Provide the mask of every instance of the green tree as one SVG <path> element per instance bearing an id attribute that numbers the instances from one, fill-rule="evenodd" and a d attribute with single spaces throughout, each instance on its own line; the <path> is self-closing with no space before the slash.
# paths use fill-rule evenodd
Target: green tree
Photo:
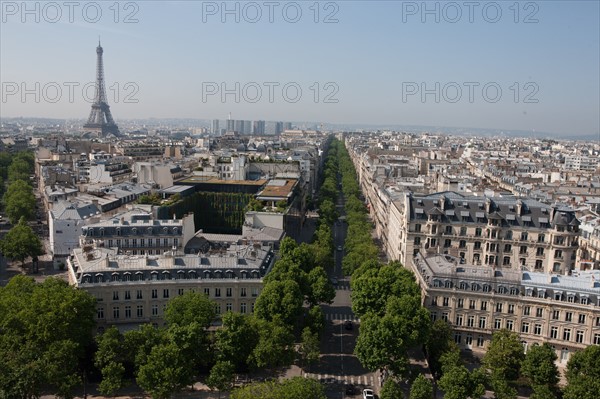
<path id="1" fill-rule="evenodd" d="M 22 180 L 15 180 L 10 183 L 3 197 L 5 211 L 11 223 L 15 224 L 22 218 L 28 220 L 32 218 L 35 211 L 35 198 L 31 186 L 26 182 Z"/>
<path id="2" fill-rule="evenodd" d="M 19 158 L 15 158 L 12 162 L 8 169 L 8 179 L 11 181 L 22 180 L 28 183 L 29 178 L 32 173 L 29 166 L 28 162 L 24 160 Z"/>
<path id="3" fill-rule="evenodd" d="M 169 399 L 173 393 L 177 392 L 187 385 L 189 385 L 193 382 L 191 368 L 186 363 L 181 349 L 172 343 L 168 343 L 158 345 L 153 347 L 146 363 L 139 368 L 136 380 L 139 386 L 152 396 L 155 399 Z"/>
<path id="4" fill-rule="evenodd" d="M 305 325 L 311 329 L 314 332 L 320 335 L 325 327 L 325 316 L 323 311 L 320 306 L 312 306 L 309 310 L 306 316 Z"/>
<path id="5" fill-rule="evenodd" d="M 430 334 L 426 346 L 428 361 L 432 374 L 438 379 L 441 375 L 441 364 L 440 359 L 443 354 L 449 350 L 453 342 L 452 339 L 452 330 L 448 322 L 438 318 L 432 325 Z"/>
<path id="6" fill-rule="evenodd" d="M 220 392 L 218 394 L 220 399 L 221 391 L 229 391 L 233 388 L 233 383 L 235 367 L 231 362 L 227 361 L 219 361 L 211 368 L 210 373 L 206 381 L 208 387 L 214 390 L 218 390 Z"/>
<path id="7" fill-rule="evenodd" d="M 309 293 L 306 299 L 311 306 L 314 306 L 320 303 L 324 303 L 331 304 L 335 296 L 335 291 L 328 278 L 327 274 L 323 268 L 317 267 L 309 272 L 307 278 L 309 286 L 310 286 Z"/>
<path id="8" fill-rule="evenodd" d="M 251 384 L 233 391 L 230 397 L 232 399 L 326 399 L 323 385 L 316 380 L 310 378 L 295 377 L 282 381 L 273 381 Z"/>
<path id="9" fill-rule="evenodd" d="M 255 302 L 255 313 L 256 317 L 269 321 L 278 315 L 287 324 L 292 325 L 301 312 L 303 301 L 303 295 L 297 282 L 289 279 L 282 281 L 269 281 L 264 287 L 260 295 Z"/>
<path id="10" fill-rule="evenodd" d="M 127 355 L 127 360 L 133 364 L 137 371 L 141 366 L 146 364 L 153 347 L 157 346 L 167 341 L 166 336 L 166 330 L 154 328 L 151 324 L 145 324 L 134 330 L 130 330 L 124 333 L 125 354 Z"/>
<path id="11" fill-rule="evenodd" d="M 567 385 L 564 390 L 564 399 L 593 399 L 597 398 L 600 391 L 600 346 L 596 345 L 591 345 L 581 351 L 573 353 L 568 361 L 565 375 L 567 380 Z"/>
<path id="12" fill-rule="evenodd" d="M 432 382 L 428 379 L 422 374 L 419 374 L 411 386 L 409 398 L 412 399 L 433 399 L 433 389 Z"/>
<path id="13" fill-rule="evenodd" d="M 527 353 L 522 363 L 521 370 L 523 375 L 528 378 L 533 386 L 545 385 L 551 388 L 555 387 L 559 380 L 559 373 L 556 364 L 557 356 L 554 350 L 548 343 L 545 343 L 540 346 L 538 345 L 532 346 Z"/>
<path id="14" fill-rule="evenodd" d="M 390 377 L 390 378 L 386 379 L 381 390 L 380 395 L 380 399 L 404 399 L 404 394 L 400 385 L 396 380 Z M 430 397 L 426 399 L 432 399 Z"/>
<path id="15" fill-rule="evenodd" d="M 227 311 L 222 318 L 222 327 L 215 332 L 214 346 L 217 353 L 217 359 L 221 361 L 230 361 L 238 370 L 246 367 L 250 356 L 258 343 L 259 337 L 259 333 L 257 323 L 251 320 L 249 316 Z"/>
<path id="16" fill-rule="evenodd" d="M 445 371 L 438 384 L 440 388 L 444 391 L 444 399 L 458 399 L 479 398 L 485 394 L 485 375 L 479 368 L 470 373 L 465 366 L 455 366 Z"/>
<path id="17" fill-rule="evenodd" d="M 489 348 L 483 359 L 483 364 L 491 373 L 494 379 L 500 378 L 509 381 L 515 381 L 519 376 L 521 364 L 524 358 L 524 352 L 518 334 L 505 329 L 498 331 L 494 332 Z"/>
<path id="18" fill-rule="evenodd" d="M 267 321 L 263 319 L 254 319 L 258 325 L 259 340 L 252 352 L 249 359 L 252 366 L 259 368 L 272 368 L 291 364 L 294 358 L 294 351 L 293 347 L 294 341 L 294 337 L 288 325 L 284 324 L 279 317 L 275 317 L 272 321 Z"/>
<path id="19" fill-rule="evenodd" d="M 114 397 L 116 392 L 124 386 L 124 377 L 125 369 L 123 363 L 125 350 L 124 343 L 124 339 L 116 327 L 113 326 L 100 335 L 96 337 L 98 348 L 95 354 L 95 365 L 100 371 L 102 375 L 102 380 L 99 386 L 99 390 L 102 394 Z"/>
<path id="20" fill-rule="evenodd" d="M 299 350 L 300 359 L 304 365 L 310 365 L 315 363 L 319 360 L 320 350 L 320 344 L 319 335 L 311 330 L 309 327 L 305 327 L 302 332 L 301 338 L 302 338 Z"/>
<path id="21" fill-rule="evenodd" d="M 151 205 L 161 205 L 162 202 L 162 198 L 160 197 L 158 193 L 151 193 L 153 194 L 142 195 L 138 198 L 137 202 L 138 204 Z"/>
<path id="22" fill-rule="evenodd" d="M 555 399 L 557 398 L 556 391 L 546 385 L 534 385 L 533 388 L 533 392 L 531 396 L 530 395 L 530 399 Z"/>
<path id="23" fill-rule="evenodd" d="M 24 266 L 25 260 L 29 257 L 35 257 L 40 255 L 43 253 L 42 244 L 39 238 L 27 224 L 24 218 L 21 218 L 18 224 L 12 227 L 6 235 L 0 242 L 0 250 L 6 257 L 20 261 Z"/>
<path id="24" fill-rule="evenodd" d="M 182 326 L 190 324 L 195 322 L 207 329 L 216 316 L 214 303 L 204 294 L 188 291 L 182 295 L 174 298 L 169 301 L 165 310 L 165 319 L 168 324 L 177 324 Z"/>
<path id="25" fill-rule="evenodd" d="M 84 350 L 91 342 L 96 311 L 94 298 L 84 291 L 75 289 L 62 280 L 49 278 L 39 285 L 33 279 L 25 276 L 16 276 L 4 287 L 0 287 L 0 375 L 0 397 L 15 398 L 39 397 L 42 387 L 62 397 L 72 397 L 72 389 L 81 382 L 79 364 L 84 354 Z"/>

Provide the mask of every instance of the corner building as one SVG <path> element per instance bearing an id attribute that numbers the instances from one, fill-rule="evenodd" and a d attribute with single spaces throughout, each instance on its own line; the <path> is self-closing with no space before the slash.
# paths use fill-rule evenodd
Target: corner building
<path id="1" fill-rule="evenodd" d="M 416 254 L 448 254 L 472 265 L 500 269 L 523 270 L 566 275 L 575 269 L 580 224 L 573 209 L 561 206 L 550 206 L 534 200 L 509 197 L 466 196 L 455 192 L 443 192 L 428 195 L 408 194 L 402 199 L 390 203 L 391 211 L 387 238 L 388 256 L 408 265 Z M 396 242 L 391 247 L 388 242 Z"/>

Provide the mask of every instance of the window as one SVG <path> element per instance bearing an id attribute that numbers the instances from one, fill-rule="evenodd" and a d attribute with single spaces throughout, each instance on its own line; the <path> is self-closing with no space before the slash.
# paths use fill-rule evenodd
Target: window
<path id="1" fill-rule="evenodd" d="M 152 304 L 152 316 L 156 317 L 157 315 L 158 317 L 158 305 L 154 304 L 153 306 Z"/>
<path id="2" fill-rule="evenodd" d="M 421 224 L 415 224 L 415 232 L 421 232 Z"/>
<path id="3" fill-rule="evenodd" d="M 215 297 L 221 297 L 221 289 L 219 288 L 215 288 Z"/>
<path id="4" fill-rule="evenodd" d="M 417 236 L 417 237 L 414 238 L 414 245 L 420 245 L 421 238 Z"/>
<path id="5" fill-rule="evenodd" d="M 562 250 L 555 250 L 554 258 L 557 259 L 561 259 L 563 255 L 562 252 Z"/>
<path id="6" fill-rule="evenodd" d="M 464 300 L 463 298 L 459 298 L 457 301 L 457 308 L 463 308 L 464 306 Z"/>
<path id="7" fill-rule="evenodd" d="M 455 333 L 454 338 L 456 344 L 460 344 L 461 342 L 462 335 L 459 333 Z"/>
<path id="8" fill-rule="evenodd" d="M 484 329 L 486 328 L 486 317 L 480 317 L 479 320 L 479 328 Z"/>
<path id="9" fill-rule="evenodd" d="M 131 298 L 131 293 L 128 289 L 126 292 L 125 290 L 125 300 L 130 300 Z"/>
<path id="10" fill-rule="evenodd" d="M 584 314 L 579 314 L 578 318 L 578 322 L 581 324 L 585 324 L 586 320 L 586 315 Z"/>
<path id="11" fill-rule="evenodd" d="M 204 293 L 208 298 L 210 295 L 210 289 L 208 288 L 204 288 Z"/>
<path id="12" fill-rule="evenodd" d="M 543 317 L 543 308 L 536 308 L 536 317 Z"/>
<path id="13" fill-rule="evenodd" d="M 129 306 L 125 306 L 125 318 L 128 319 L 132 317 L 131 314 L 131 306 L 127 305 Z"/>
<path id="14" fill-rule="evenodd" d="M 97 319 L 104 319 L 104 308 L 102 307 L 98 307 L 97 310 Z"/>
<path id="15" fill-rule="evenodd" d="M 474 320 L 475 320 L 474 316 L 468 316 L 467 321 L 467 327 L 474 327 Z"/>
<path id="16" fill-rule="evenodd" d="M 483 347 L 484 345 L 484 340 L 483 336 L 478 336 L 477 341 L 477 346 L 479 347 Z"/>
<path id="17" fill-rule="evenodd" d="M 469 300 L 469 309 L 475 309 L 475 300 Z"/>
<path id="18" fill-rule="evenodd" d="M 460 230 L 460 235 L 463 236 L 467 234 L 467 228 L 465 227 L 461 227 Z"/>
<path id="19" fill-rule="evenodd" d="M 158 298 L 158 290 L 156 289 L 152 289 L 151 293 L 151 297 L 154 299 Z"/>
<path id="20" fill-rule="evenodd" d="M 434 312 L 430 312 L 431 320 L 433 322 L 435 322 L 437 319 L 437 312 L 433 311 Z"/>
<path id="21" fill-rule="evenodd" d="M 535 263 L 535 269 L 541 269 L 543 268 L 543 264 L 542 260 L 536 260 Z"/>
<path id="22" fill-rule="evenodd" d="M 136 293 L 136 299 L 142 299 L 143 295 L 142 294 L 142 290 L 137 290 Z"/>
<path id="23" fill-rule="evenodd" d="M 509 304 L 508 307 L 508 313 L 510 314 L 514 314 L 514 309 L 515 305 L 513 304 Z"/>
<path id="24" fill-rule="evenodd" d="M 501 329 L 501 324 L 502 320 L 498 318 L 494 320 L 494 329 Z"/>
<path id="25" fill-rule="evenodd" d="M 465 248 L 466 246 L 466 241 L 464 240 L 460 240 L 459 243 L 459 248 Z"/>
<path id="26" fill-rule="evenodd" d="M 513 330 L 514 322 L 513 320 L 507 320 L 506 323 L 506 330 L 507 328 L 510 332 L 511 331 Z"/>
<path id="27" fill-rule="evenodd" d="M 184 290 L 183 288 L 179 288 L 178 291 L 178 295 L 180 296 L 184 294 Z"/>
<path id="28" fill-rule="evenodd" d="M 503 265 L 509 265 L 510 263 L 510 257 L 508 256 L 504 256 L 503 259 Z"/>
<path id="29" fill-rule="evenodd" d="M 503 307 L 503 303 L 496 303 L 496 312 L 502 312 Z"/>
<path id="30" fill-rule="evenodd" d="M 521 241 L 526 241 L 528 238 L 528 233 L 526 232 L 522 232 L 521 235 Z"/>
<path id="31" fill-rule="evenodd" d="M 113 307 L 113 319 L 119 319 L 120 317 L 120 308 L 118 307 Z"/>
<path id="32" fill-rule="evenodd" d="M 545 240 L 545 235 L 543 234 L 539 234 L 538 237 L 538 241 L 539 243 L 543 243 Z"/>
<path id="33" fill-rule="evenodd" d="M 471 334 L 467 334 L 466 336 L 465 343 L 467 346 L 471 346 L 473 341 L 473 339 Z"/>
<path id="34" fill-rule="evenodd" d="M 600 334 L 596 333 L 595 335 L 594 333 L 594 339 L 593 341 L 594 345 L 600 345 Z"/>
<path id="35" fill-rule="evenodd" d="M 169 289 L 163 289 L 163 298 L 169 298 Z"/>
<path id="36" fill-rule="evenodd" d="M 138 318 L 142 318 L 143 316 L 143 305 L 138 305 L 137 308 L 137 313 L 136 313 Z"/>
<path id="37" fill-rule="evenodd" d="M 445 320 L 443 321 L 448 322 L 448 318 L 449 314 L 448 312 L 443 312 L 442 315 L 442 320 Z"/>
<path id="38" fill-rule="evenodd" d="M 554 310 L 552 314 L 552 319 L 555 320 L 559 320 L 560 315 L 560 311 L 558 310 Z"/>
<path id="39" fill-rule="evenodd" d="M 476 250 L 480 250 L 481 248 L 481 242 L 477 241 L 474 244 L 474 249 Z"/>
<path id="40" fill-rule="evenodd" d="M 226 297 L 232 297 L 232 288 L 226 288 Z"/>
<path id="41" fill-rule="evenodd" d="M 580 330 L 579 329 L 576 333 L 576 342 L 579 343 L 583 343 L 584 336 L 584 332 Z"/>
<path id="42" fill-rule="evenodd" d="M 240 313 L 242 314 L 246 314 L 247 308 L 247 306 L 245 302 L 242 302 L 240 305 Z"/>
<path id="43" fill-rule="evenodd" d="M 531 311 L 531 307 L 529 306 L 524 306 L 523 309 L 523 313 L 525 316 L 529 316 Z"/>
<path id="44" fill-rule="evenodd" d="M 511 244 L 505 244 L 504 248 L 504 252 L 511 252 L 512 248 Z"/>
<path id="45" fill-rule="evenodd" d="M 435 297 L 432 297 L 431 301 L 431 305 L 433 306 L 437 306 L 437 296 L 433 296 Z"/>
<path id="46" fill-rule="evenodd" d="M 478 227 L 478 228 L 475 229 L 475 236 L 477 237 L 481 237 L 482 235 L 482 229 Z"/>
<path id="47" fill-rule="evenodd" d="M 567 322 L 571 322 L 572 320 L 573 313 L 571 312 L 566 312 L 565 315 L 565 321 Z"/>
<path id="48" fill-rule="evenodd" d="M 527 252 L 527 246 L 520 246 L 519 254 L 526 254 Z"/>
<path id="49" fill-rule="evenodd" d="M 588 303 L 588 298 L 584 296 L 583 295 L 580 299 L 581 304 L 587 305 Z"/>
<path id="50" fill-rule="evenodd" d="M 258 289 L 257 287 L 253 287 L 251 291 L 251 296 L 253 297 L 257 297 L 258 295 Z"/>
<path id="51" fill-rule="evenodd" d="M 119 300 L 119 292 L 117 291 L 113 291 L 113 300 Z"/>
<path id="52" fill-rule="evenodd" d="M 463 315 L 457 315 L 456 317 L 455 324 L 458 326 L 462 326 L 463 322 Z"/>
<path id="53" fill-rule="evenodd" d="M 521 333 L 529 333 L 529 323 L 525 322 L 526 323 L 522 323 L 521 329 Z"/>
<path id="54" fill-rule="evenodd" d="M 540 247 L 538 247 L 536 251 L 536 256 L 543 256 L 544 254 L 544 248 Z"/>
<path id="55" fill-rule="evenodd" d="M 448 305 L 449 307 L 449 297 L 443 297 L 443 306 L 447 307 Z"/>
<path id="56" fill-rule="evenodd" d="M 567 328 L 566 327 L 563 331 L 563 340 L 566 341 L 570 341 L 571 335 L 571 329 Z"/>
<path id="57" fill-rule="evenodd" d="M 487 306 L 488 302 L 486 301 L 482 301 L 481 304 L 481 310 L 485 311 L 487 310 Z"/>
<path id="58" fill-rule="evenodd" d="M 541 335 L 542 327 L 542 325 L 540 324 L 535 324 L 534 327 L 534 334 L 537 335 Z"/>
<path id="59" fill-rule="evenodd" d="M 558 337 L 558 327 L 551 327 L 550 334 L 550 338 L 553 339 L 557 339 Z"/>
<path id="60" fill-rule="evenodd" d="M 444 248 L 447 248 L 451 246 L 451 240 L 449 239 L 445 239 L 444 244 Z"/>

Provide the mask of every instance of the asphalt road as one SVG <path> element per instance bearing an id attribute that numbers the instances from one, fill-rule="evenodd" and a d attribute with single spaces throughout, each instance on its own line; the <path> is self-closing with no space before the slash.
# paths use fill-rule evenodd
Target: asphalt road
<path id="1" fill-rule="evenodd" d="M 316 378 L 326 383 L 327 389 L 327 397 L 332 398 L 361 398 L 362 389 L 367 388 L 379 389 L 378 373 L 372 373 L 364 369 L 353 353 L 360 326 L 359 321 L 352 312 L 351 303 L 350 276 L 343 276 L 342 263 L 344 252 L 343 248 L 347 232 L 347 224 L 341 220 L 334 224 L 334 269 L 329 271 L 329 277 L 337 279 L 335 299 L 332 304 L 322 306 L 326 319 L 326 325 L 321 344 L 321 357 L 319 363 L 306 369 L 305 376 Z M 343 195 L 340 190 L 336 206 L 340 216 L 345 216 Z M 352 383 L 356 388 L 356 395 L 345 395 L 345 386 Z M 352 330 L 345 328 L 343 323 L 349 319 L 352 323 Z M 336 248 L 342 247 L 341 251 Z"/>

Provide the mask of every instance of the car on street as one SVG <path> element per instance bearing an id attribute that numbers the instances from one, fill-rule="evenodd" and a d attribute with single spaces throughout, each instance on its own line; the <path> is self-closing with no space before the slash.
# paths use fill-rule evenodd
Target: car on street
<path id="1" fill-rule="evenodd" d="M 344 323 L 344 328 L 347 330 L 353 330 L 353 324 L 351 320 L 346 320 Z"/>
<path id="2" fill-rule="evenodd" d="M 344 248 L 340 245 L 338 245 L 337 248 L 338 251 L 342 251 L 343 249 Z"/>
<path id="3" fill-rule="evenodd" d="M 372 389 L 364 389 L 363 392 L 363 399 L 374 399 L 374 394 Z"/>
<path id="4" fill-rule="evenodd" d="M 330 281 L 333 285 L 337 285 L 338 283 L 338 279 L 336 277 L 332 277 L 331 276 Z"/>

